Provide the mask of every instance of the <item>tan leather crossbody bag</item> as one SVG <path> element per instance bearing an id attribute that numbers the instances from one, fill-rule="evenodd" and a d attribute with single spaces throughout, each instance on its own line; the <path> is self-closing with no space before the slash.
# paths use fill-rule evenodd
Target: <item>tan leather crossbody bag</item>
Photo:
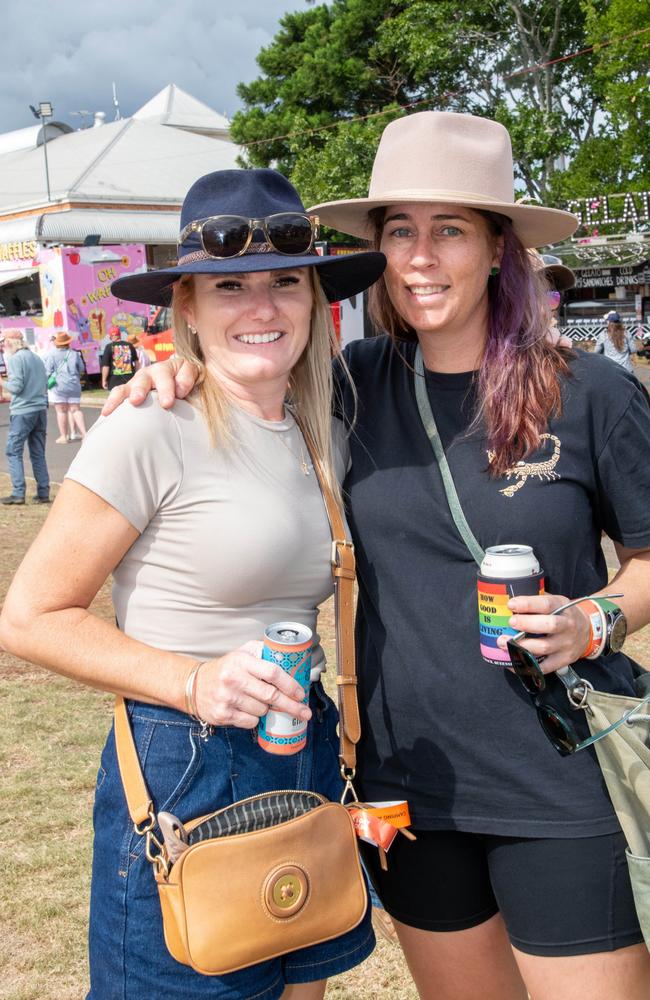
<path id="1" fill-rule="evenodd" d="M 352 543 L 347 542 L 342 514 L 323 476 L 314 448 L 305 434 L 332 530 L 332 571 L 334 580 L 341 775 L 346 783 L 341 801 L 336 803 L 310 791 L 282 790 L 245 799 L 217 812 L 182 823 L 165 813 L 157 815 L 140 767 L 124 699 L 115 699 L 115 735 L 118 759 L 128 807 L 135 831 L 146 839 L 145 854 L 152 866 L 159 892 L 166 944 L 174 959 L 205 975 L 222 975 L 289 952 L 332 939 L 358 926 L 367 909 L 367 897 L 353 821 L 345 802 L 349 795 L 356 801 L 353 785 L 360 732 L 353 633 L 353 592 L 356 565 Z"/>

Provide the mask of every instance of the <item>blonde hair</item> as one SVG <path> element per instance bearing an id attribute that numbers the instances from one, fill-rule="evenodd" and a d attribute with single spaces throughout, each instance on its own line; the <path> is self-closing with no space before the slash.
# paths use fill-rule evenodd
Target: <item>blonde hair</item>
<path id="1" fill-rule="evenodd" d="M 287 401 L 294 411 L 303 429 L 314 444 L 326 481 L 338 502 L 342 504 L 341 489 L 335 471 L 332 444 L 332 410 L 334 386 L 332 372 L 332 359 L 338 357 L 345 373 L 350 377 L 340 352 L 334 329 L 330 306 L 314 268 L 309 267 L 310 279 L 313 296 L 309 339 L 306 347 L 290 374 Z M 198 336 L 190 332 L 184 313 L 192 300 L 194 289 L 194 276 L 190 274 L 182 277 L 173 287 L 172 304 L 174 336 L 177 355 L 191 362 L 199 372 L 190 401 L 195 400 L 206 421 L 213 446 L 232 443 L 230 415 L 231 402 L 220 381 L 207 367 Z"/>

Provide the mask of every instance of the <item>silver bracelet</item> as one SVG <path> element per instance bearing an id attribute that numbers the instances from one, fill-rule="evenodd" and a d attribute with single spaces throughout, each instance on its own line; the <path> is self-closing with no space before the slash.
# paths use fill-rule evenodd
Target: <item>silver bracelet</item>
<path id="1" fill-rule="evenodd" d="M 200 661 L 193 668 L 187 678 L 185 688 L 185 700 L 186 712 L 192 720 L 197 722 L 201 725 L 203 730 L 207 729 L 208 725 L 198 714 L 196 703 L 196 686 L 198 674 L 201 668 L 207 661 Z"/>

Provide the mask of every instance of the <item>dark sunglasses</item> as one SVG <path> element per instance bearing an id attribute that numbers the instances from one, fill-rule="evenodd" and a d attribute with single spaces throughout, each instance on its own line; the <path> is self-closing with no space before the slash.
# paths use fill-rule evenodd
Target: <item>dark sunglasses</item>
<path id="1" fill-rule="evenodd" d="M 549 289 L 547 292 L 547 297 L 549 302 L 553 305 L 558 305 L 561 301 L 561 292 L 554 289 Z"/>
<path id="2" fill-rule="evenodd" d="M 259 247 L 259 252 L 268 252 L 272 250 L 285 255 L 300 255 L 308 252 L 318 237 L 318 218 L 299 213 L 290 212 L 271 215 L 261 219 L 252 219 L 231 215 L 220 215 L 194 221 L 185 226 L 178 237 L 179 246 L 193 233 L 199 233 L 203 250 L 211 258 L 230 258 L 243 255 L 251 246 L 254 232 L 259 229 L 263 232 L 267 243 L 253 244 L 252 251 Z"/>
<path id="3" fill-rule="evenodd" d="M 612 725 L 584 740 L 580 740 L 572 722 L 545 700 L 548 695 L 547 681 L 537 658 L 519 643 L 529 634 L 521 631 L 507 641 L 507 645 L 513 669 L 535 706 L 539 722 L 545 734 L 557 752 L 565 757 L 592 745 L 617 729 L 638 711 L 638 706 L 627 712 Z M 593 690 L 593 686 L 574 671 L 570 665 L 554 672 L 565 686 L 570 704 L 576 709 L 586 708 L 588 690 Z M 568 602 L 553 611 L 553 615 L 559 614 L 568 608 L 591 598 L 583 597 Z M 610 600 L 624 595 L 603 595 Z"/>

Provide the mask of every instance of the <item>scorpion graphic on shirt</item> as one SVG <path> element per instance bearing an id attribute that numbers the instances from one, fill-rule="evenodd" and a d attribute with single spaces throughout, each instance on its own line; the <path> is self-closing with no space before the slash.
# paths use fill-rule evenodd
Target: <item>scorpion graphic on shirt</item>
<path id="1" fill-rule="evenodd" d="M 498 492 L 510 498 L 524 486 L 529 477 L 535 477 L 549 481 L 561 478 L 554 470 L 559 460 L 561 448 L 561 441 L 557 436 L 547 433 L 540 434 L 540 440 L 550 440 L 554 446 L 552 455 L 545 461 L 536 462 L 520 461 L 505 472 L 505 478 L 509 480 L 514 476 L 518 480 Z M 494 452 L 488 451 L 488 461 L 492 462 L 495 457 Z"/>

